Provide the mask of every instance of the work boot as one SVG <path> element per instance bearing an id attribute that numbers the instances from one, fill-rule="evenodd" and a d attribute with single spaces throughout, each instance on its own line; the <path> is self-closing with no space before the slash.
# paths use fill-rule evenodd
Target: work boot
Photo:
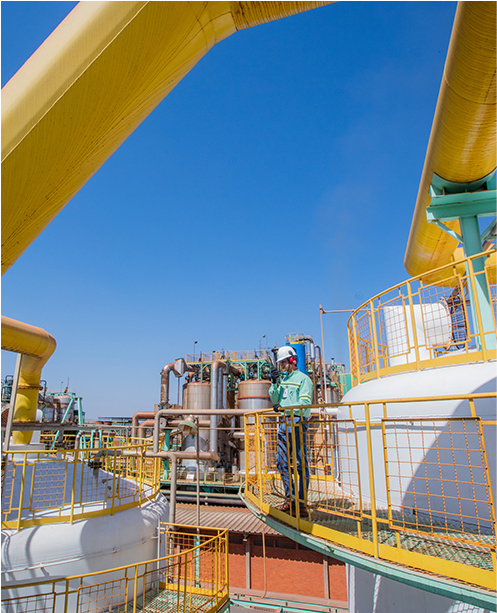
<path id="1" fill-rule="evenodd" d="M 292 509 L 292 505 L 290 501 L 288 500 L 286 500 L 284 504 L 280 507 L 279 508 L 280 511 L 291 514 Z"/>

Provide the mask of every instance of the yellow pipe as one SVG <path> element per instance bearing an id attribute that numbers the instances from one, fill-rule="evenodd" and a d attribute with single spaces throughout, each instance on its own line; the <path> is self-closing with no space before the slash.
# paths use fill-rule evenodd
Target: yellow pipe
<path id="1" fill-rule="evenodd" d="M 42 369 L 56 348 L 55 338 L 42 329 L 2 316 L 1 323 L 2 341 L 1 345 L 2 349 L 22 354 L 18 387 L 13 417 L 14 421 L 35 421 L 41 375 Z M 21 431 L 14 431 L 12 435 L 14 444 L 29 444 L 33 432 Z"/>
<path id="2" fill-rule="evenodd" d="M 426 207 L 430 205 L 429 187 L 434 173 L 450 182 L 469 183 L 485 177 L 496 168 L 496 26 L 496 2 L 459 2 L 457 10 L 441 87 L 428 147 L 404 262 L 407 272 L 413 277 L 451 262 L 457 244 L 456 240 L 426 220 Z M 447 222 L 448 226 L 459 232 L 458 222 Z"/>
<path id="3" fill-rule="evenodd" d="M 331 2 L 160 2 L 108 1 L 104 2 L 81 2 L 76 7 L 5 86 L 2 93 L 2 276 L 87 181 L 211 47 L 236 31 L 308 10 Z"/>

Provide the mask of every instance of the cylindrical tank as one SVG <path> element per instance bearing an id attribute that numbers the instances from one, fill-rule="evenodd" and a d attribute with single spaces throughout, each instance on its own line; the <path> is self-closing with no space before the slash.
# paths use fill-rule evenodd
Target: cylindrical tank
<path id="1" fill-rule="evenodd" d="M 184 407 L 186 411 L 201 410 L 210 410 L 210 395 L 211 387 L 210 383 L 202 382 L 192 382 L 187 385 L 184 396 Z"/>
<path id="2" fill-rule="evenodd" d="M 70 522 L 71 488 L 64 490 L 64 483 L 74 483 L 74 493 L 81 492 L 81 503 L 89 503 L 93 497 L 92 511 L 104 510 L 108 501 L 108 484 L 109 474 L 102 470 L 84 466 L 74 475 L 72 464 L 58 458 L 48 458 L 28 453 L 24 475 L 19 470 L 15 473 L 13 487 L 14 500 L 19 500 L 23 476 L 26 491 L 30 490 L 34 483 L 48 483 L 56 476 L 60 498 L 54 498 L 54 503 L 60 506 L 65 522 L 24 527 L 20 530 L 2 529 L 2 543 L 1 556 L 3 581 L 15 583 L 48 579 L 52 577 L 69 576 L 109 570 L 102 578 L 110 586 L 99 603 L 101 607 L 90 610 L 107 611 L 118 596 L 120 581 L 112 582 L 122 574 L 111 569 L 157 558 L 157 531 L 158 521 L 169 521 L 169 508 L 166 498 L 161 494 L 137 507 L 116 509 L 113 515 L 101 515 Z M 14 587 L 2 594 L 2 599 L 13 598 L 26 593 L 35 596 L 40 588 L 35 585 L 27 588 L 20 587 L 19 591 Z M 120 486 L 123 492 L 129 487 L 131 501 L 136 487 L 135 482 L 123 479 Z M 77 604 L 70 602 L 69 607 L 65 609 L 62 602 L 52 610 L 56 613 L 77 609 Z M 44 518 L 59 516 L 59 506 L 45 509 Z M 81 593 L 79 604 L 84 610 L 88 610 L 87 594 Z M 75 513 L 88 510 L 76 502 Z M 141 596 L 143 589 L 140 584 L 136 596 Z M 96 488 L 86 487 L 93 482 L 97 483 Z M 37 445 L 29 445 L 36 451 Z"/>
<path id="3" fill-rule="evenodd" d="M 184 408 L 187 411 L 202 410 L 209 410 L 210 406 L 211 384 L 204 382 L 192 382 L 187 385 L 184 395 Z M 197 435 L 190 435 L 184 438 L 182 448 L 183 451 L 196 451 L 197 447 Z M 199 441 L 199 451 L 209 451 L 209 430 L 200 430 Z M 190 473 L 196 473 L 196 460 L 182 460 L 181 465 Z M 203 474 L 203 466 L 200 466 L 199 474 Z"/>
<path id="4" fill-rule="evenodd" d="M 238 406 L 240 410 L 249 411 L 255 411 L 270 408 L 272 408 L 273 404 L 270 399 L 268 393 L 271 382 L 266 380 L 250 380 L 246 381 L 241 381 L 238 386 Z"/>
<path id="5" fill-rule="evenodd" d="M 305 374 L 307 374 L 306 355 L 305 349 L 305 345 L 300 343 L 289 345 L 296 351 L 297 357 L 297 368 Z"/>
<path id="6" fill-rule="evenodd" d="M 255 411 L 272 408 L 273 404 L 269 396 L 269 388 L 272 382 L 265 380 L 248 380 L 246 381 L 241 381 L 238 386 L 238 406 L 240 410 L 249 411 Z M 245 446 L 245 442 L 239 454 L 240 460 L 240 472 L 244 475 L 246 469 Z M 248 458 L 248 466 L 255 466 L 255 459 Z M 254 418 L 249 416 L 248 423 L 254 423 Z M 271 458 L 267 455 L 268 464 L 272 462 L 272 453 Z M 276 417 L 268 417 L 268 420 L 274 421 Z"/>
<path id="7" fill-rule="evenodd" d="M 55 399 L 59 401 L 60 407 L 59 418 L 62 419 L 65 415 L 71 401 L 71 396 L 66 394 L 59 395 Z M 74 415 L 74 403 L 66 417 L 66 420 L 72 422 Z"/>
<path id="8" fill-rule="evenodd" d="M 374 426 L 371 437 L 374 466 L 376 504 L 380 508 L 387 508 L 387 482 L 385 473 L 384 446 L 380 424 L 383 417 L 383 404 L 374 400 L 427 397 L 427 402 L 393 403 L 388 405 L 388 417 L 400 420 L 395 429 L 387 422 L 386 443 L 392 454 L 388 465 L 398 467 L 400 484 L 395 491 L 390 490 L 390 502 L 394 508 L 417 508 L 429 509 L 432 517 L 464 522 L 470 524 L 471 518 L 479 516 L 481 524 L 490 524 L 488 503 L 485 496 L 477 503 L 472 488 L 473 479 L 484 483 L 483 469 L 476 460 L 471 472 L 468 465 L 468 451 L 453 451 L 452 446 L 463 449 L 465 444 L 474 446 L 475 458 L 481 457 L 480 443 L 474 426 L 464 423 L 460 418 L 472 418 L 470 403 L 462 400 L 435 401 L 437 397 L 487 392 L 496 393 L 495 363 L 460 364 L 398 374 L 363 383 L 351 389 L 344 397 L 338 413 L 338 438 L 344 449 L 351 434 L 348 422 L 349 416 L 347 402 L 366 401 L 370 404 L 370 419 Z M 366 500 L 370 500 L 366 429 L 359 425 L 357 432 L 359 461 L 342 460 L 342 470 L 351 474 L 359 467 L 362 497 Z M 496 472 L 496 425 L 485 425 L 483 429 L 490 476 Z M 475 411 L 477 416 L 490 424 L 495 420 L 495 398 L 476 400 Z M 358 407 L 352 410 L 359 420 L 364 421 L 364 410 Z M 430 425 L 425 423 L 424 427 L 416 420 L 439 419 Z M 463 454 L 458 465 L 454 464 L 454 453 Z M 450 428 L 443 418 L 455 418 Z M 444 470 L 444 480 L 440 479 L 442 465 Z M 491 484 L 495 498 L 495 484 Z"/>

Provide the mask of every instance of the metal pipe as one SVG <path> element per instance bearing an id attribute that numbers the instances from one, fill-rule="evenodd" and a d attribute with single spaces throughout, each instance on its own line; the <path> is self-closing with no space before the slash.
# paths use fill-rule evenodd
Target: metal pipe
<path id="1" fill-rule="evenodd" d="M 217 504 L 233 506 L 245 506 L 245 503 L 240 499 L 234 496 L 225 498 L 219 498 L 217 493 L 217 497 L 206 496 L 201 493 L 201 501 L 205 503 L 213 504 Z M 181 492 L 176 498 L 176 502 L 186 502 L 191 503 L 193 498 L 189 495 L 185 495 L 186 492 Z M 195 492 L 192 493 L 195 494 Z"/>
<path id="2" fill-rule="evenodd" d="M 162 409 L 154 414 L 154 424 L 153 445 L 154 453 L 159 452 L 159 443 L 160 421 L 161 418 L 170 416 L 187 415 L 205 415 L 212 416 L 212 410 L 204 409 L 186 410 Z M 253 410 L 243 411 L 231 409 L 221 410 L 217 409 L 215 413 L 216 415 L 241 416 L 253 412 Z"/>
<path id="3" fill-rule="evenodd" d="M 200 465 L 200 458 L 199 443 L 200 439 L 199 432 L 199 421 L 197 416 L 195 422 L 197 426 L 196 445 L 195 444 L 196 450 L 196 499 L 197 531 L 200 526 L 200 477 L 199 473 Z"/>
<path id="4" fill-rule="evenodd" d="M 326 386 L 326 382 L 324 374 L 324 366 L 322 360 L 321 348 L 317 345 L 315 345 L 315 346 L 318 351 L 319 355 L 319 374 L 321 381 L 322 402 L 326 404 L 326 392 L 325 390 Z"/>
<path id="5" fill-rule="evenodd" d="M 137 434 L 138 438 L 146 438 L 146 434 L 145 433 L 147 428 L 153 428 L 155 424 L 154 420 L 152 419 L 148 419 L 140 423 L 138 430 L 137 429 Z"/>
<path id="6" fill-rule="evenodd" d="M 144 453 L 148 457 L 158 457 L 163 459 L 167 459 L 173 456 L 179 460 L 187 459 L 189 460 L 196 459 L 197 456 L 196 451 L 170 451 L 163 450 L 156 452 L 152 452 L 148 451 Z M 213 460 L 214 461 L 219 461 L 219 454 L 206 451 L 199 451 L 199 459 L 205 461 Z"/>
<path id="7" fill-rule="evenodd" d="M 447 181 L 464 184 L 483 179 L 494 171 L 497 143 L 495 136 L 495 65 L 496 61 L 495 34 L 496 2 L 459 2 L 457 8 L 438 99 L 405 255 L 404 264 L 407 271 L 411 276 L 416 276 L 450 263 L 458 242 L 439 227 L 427 222 L 426 209 L 431 203 L 430 185 L 435 174 Z M 447 221 L 449 229 L 457 229 L 458 221 Z"/>
<path id="8" fill-rule="evenodd" d="M 163 459 L 167 459 L 171 461 L 170 496 L 170 516 L 169 520 L 171 524 L 175 524 L 176 502 L 177 470 L 177 461 L 180 459 L 192 459 L 197 458 L 197 452 L 183 452 L 161 451 L 159 452 L 145 452 L 145 457 L 151 457 Z M 219 457 L 218 454 L 212 454 L 205 452 L 200 452 L 198 455 L 199 459 L 218 461 Z"/>
<path id="9" fill-rule="evenodd" d="M 216 360 L 212 363 L 211 370 L 211 392 L 210 403 L 211 411 L 217 411 L 223 403 L 224 397 L 222 387 L 224 384 L 222 377 L 227 366 L 225 362 L 220 360 Z M 211 452 L 217 451 L 217 427 L 218 417 L 216 413 L 211 414 L 211 424 L 209 438 L 209 448 Z M 223 410 L 226 407 L 222 406 Z"/>
<path id="10" fill-rule="evenodd" d="M 139 419 L 153 420 L 155 413 L 153 412 L 136 412 L 132 418 L 132 425 L 131 436 L 136 438 L 139 434 L 138 423 Z"/>
<path id="11" fill-rule="evenodd" d="M 169 404 L 169 376 L 172 369 L 174 365 L 173 363 L 169 363 L 164 366 L 161 372 L 161 383 L 160 404 L 163 406 Z"/>
<path id="12" fill-rule="evenodd" d="M 1 323 L 2 349 L 20 354 L 22 354 L 15 403 L 13 410 L 13 421 L 36 421 L 36 412 L 38 404 L 38 395 L 42 369 L 55 350 L 56 346 L 55 339 L 43 329 L 2 316 Z M 13 429 L 12 438 L 14 444 L 29 444 L 33 433 L 29 431 L 20 432 Z"/>
<path id="13" fill-rule="evenodd" d="M 177 428 L 182 424 L 184 420 L 176 419 L 177 420 L 172 420 L 167 422 L 167 428 Z M 200 420 L 199 423 L 199 427 L 203 429 L 207 429 L 210 428 L 210 420 Z M 187 414 L 191 415 L 191 411 Z"/>
<path id="14" fill-rule="evenodd" d="M 169 520 L 171 524 L 175 525 L 176 505 L 176 498 L 177 476 L 177 459 L 173 456 L 171 459 L 171 467 L 170 490 L 170 511 Z"/>
<path id="15" fill-rule="evenodd" d="M 8 451 L 11 437 L 13 420 L 15 403 L 16 399 L 22 356 L 19 352 L 17 356 L 14 376 L 11 390 L 11 394 L 8 417 L 3 443 L 3 451 Z"/>

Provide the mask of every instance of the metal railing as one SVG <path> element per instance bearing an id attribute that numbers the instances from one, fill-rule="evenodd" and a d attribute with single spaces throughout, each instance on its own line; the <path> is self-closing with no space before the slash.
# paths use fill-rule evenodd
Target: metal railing
<path id="1" fill-rule="evenodd" d="M 83 612 L 88 613 L 112 612 L 117 613 L 134 613 L 138 611 L 172 611 L 186 613 L 209 613 L 218 610 L 227 603 L 229 596 L 227 531 L 223 530 L 161 524 L 160 531 L 160 546 L 164 555 L 155 559 L 94 573 L 15 584 L 2 583 L 2 612 L 7 613 L 22 611 L 34 611 L 41 613 Z"/>
<path id="2" fill-rule="evenodd" d="M 491 283 L 488 269 L 477 271 L 482 259 L 486 259 L 496 251 L 492 250 L 440 268 L 395 286 L 371 299 L 354 312 L 348 323 L 351 371 L 356 384 L 381 376 L 397 372 L 417 370 L 433 365 L 435 359 L 439 365 L 484 361 L 496 358 L 495 344 L 497 299 L 495 283 Z"/>
<path id="3" fill-rule="evenodd" d="M 333 405 L 338 411 L 337 419 L 323 411 L 309 421 L 305 441 L 300 427 L 291 427 L 287 445 L 278 430 L 283 427 L 283 416 L 278 423 L 270 410 L 245 416 L 246 466 L 246 499 L 265 513 L 299 530 L 322 538 L 334 544 L 372 557 L 491 589 L 496 583 L 496 534 L 495 503 L 492 492 L 491 474 L 495 474 L 495 393 L 481 393 L 472 395 L 380 400 Z M 303 500 L 299 498 L 299 482 L 305 479 L 304 463 L 299 467 L 298 448 L 305 450 L 310 476 Z M 290 497 L 285 499 L 281 461 L 289 467 Z M 300 409 L 294 406 L 292 418 L 300 416 Z M 283 511 L 285 502 L 291 502 L 291 509 Z M 487 451 L 486 440 L 492 447 Z"/>
<path id="4" fill-rule="evenodd" d="M 10 451 L 2 453 L 2 528 L 19 529 L 23 527 L 48 523 L 69 522 L 98 515 L 112 514 L 116 511 L 141 505 L 155 497 L 160 490 L 160 476 L 162 468 L 160 459 L 145 456 L 145 452 L 151 449 L 151 442 L 144 444 L 135 443 L 120 444 L 121 440 L 115 437 L 111 447 L 96 449 L 68 449 L 57 451 Z"/>
<path id="5" fill-rule="evenodd" d="M 208 363 L 218 360 L 229 360 L 233 362 L 252 360 L 266 360 L 270 354 L 271 356 L 271 351 L 267 349 L 261 349 L 259 350 L 235 351 L 215 351 L 208 353 L 200 352 L 196 354 L 186 354 L 186 361 L 189 363 L 201 363 L 205 362 Z"/>

